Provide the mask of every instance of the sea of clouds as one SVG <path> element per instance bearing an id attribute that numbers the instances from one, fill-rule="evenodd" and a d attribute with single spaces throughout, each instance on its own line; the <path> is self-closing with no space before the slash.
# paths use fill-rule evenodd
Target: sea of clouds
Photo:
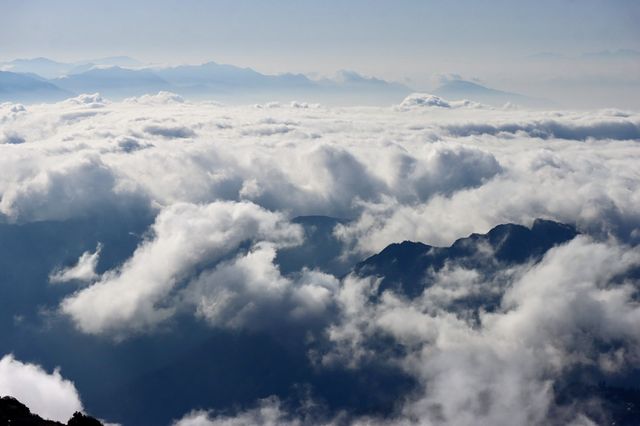
<path id="1" fill-rule="evenodd" d="M 307 328 L 326 343 L 307 350 L 311 365 L 320 369 L 337 365 L 351 369 L 372 361 L 396 367 L 418 383 L 414 391 L 398 399 L 396 408 L 385 418 L 308 410 L 288 411 L 276 396 L 255 402 L 255 407 L 233 414 L 199 410 L 188 413 L 175 425 L 350 423 L 446 424 L 463 425 L 594 424 L 599 401 L 577 401 L 559 406 L 553 388 L 582 366 L 616 378 L 640 369 L 640 285 L 631 273 L 640 266 L 640 113 L 618 110 L 578 111 L 533 111 L 511 106 L 493 108 L 469 102 L 451 102 L 419 93 L 392 107 L 333 108 L 296 102 L 238 106 L 187 102 L 176 95 L 163 92 L 115 103 L 96 95 L 84 95 L 60 103 L 27 106 L 0 104 L 0 222 L 14 225 L 89 217 L 109 212 L 144 211 L 152 220 L 129 259 L 105 271 L 96 271 L 103 244 L 83 253 L 75 263 L 50 270 L 50 286 L 73 286 L 46 314 L 64 318 L 81 333 L 117 342 L 170 327 L 174 317 L 187 313 L 215 329 L 285 331 L 290 327 Z M 379 298 L 370 297 L 377 284 L 375 277 L 337 276 L 315 267 L 284 275 L 275 261 L 278 252 L 304 243 L 304 229 L 291 219 L 308 214 L 342 218 L 332 233 L 343 245 L 342 259 L 363 259 L 395 242 L 411 240 L 444 247 L 474 232 L 483 233 L 503 222 L 530 226 L 537 217 L 574 225 L 583 234 L 547 253 L 542 260 L 503 270 L 499 283 L 455 264 L 438 272 L 433 285 L 413 300 L 388 290 Z M 36 412 L 63 420 L 82 406 L 73 384 L 32 364 L 23 364 L 7 353 L 0 364 L 0 393 L 31 386 L 44 390 L 27 401 Z M 498 294 L 498 310 L 481 309 L 472 321 L 450 302 L 477 289 Z M 391 353 L 377 349 L 371 342 L 383 336 L 403 349 Z M 41 403 L 45 393 L 67 402 Z M 63 389 L 49 393 L 43 386 Z"/>

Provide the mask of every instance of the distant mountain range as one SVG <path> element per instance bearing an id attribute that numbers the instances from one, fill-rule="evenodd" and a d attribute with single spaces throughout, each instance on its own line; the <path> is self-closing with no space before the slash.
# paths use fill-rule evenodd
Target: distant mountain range
<path id="1" fill-rule="evenodd" d="M 448 100 L 461 100 L 465 99 L 484 104 L 497 106 L 501 106 L 508 103 L 532 107 L 543 107 L 553 105 L 550 101 L 542 99 L 534 98 L 519 94 L 489 88 L 473 82 L 462 80 L 452 80 L 445 83 L 432 93 Z"/>
<path id="2" fill-rule="evenodd" d="M 333 79 L 313 80 L 302 74 L 287 73 L 274 75 L 263 74 L 252 69 L 211 62 L 198 65 L 184 65 L 168 67 L 148 66 L 126 56 L 121 56 L 74 63 L 58 62 L 47 58 L 19 59 L 0 64 L 0 101 L 10 101 L 27 103 L 56 101 L 83 93 L 99 93 L 114 100 L 161 91 L 170 91 L 192 99 L 213 99 L 225 101 L 251 102 L 301 99 L 334 102 L 343 99 L 349 103 L 360 102 L 365 103 L 396 102 L 413 91 L 406 86 L 371 77 L 366 77 L 352 71 L 342 71 Z"/>
<path id="3" fill-rule="evenodd" d="M 0 69 L 7 71 L 18 73 L 31 73 L 36 74 L 47 79 L 51 79 L 63 76 L 69 74 L 75 74 L 87 71 L 97 66 L 113 66 L 135 68 L 145 65 L 132 58 L 125 56 L 115 56 L 113 57 L 102 58 L 86 61 L 67 63 L 59 62 L 43 57 L 24 59 L 17 59 L 4 63 L 0 63 Z"/>
<path id="4" fill-rule="evenodd" d="M 65 90 L 79 94 L 99 92 L 109 97 L 118 98 L 141 95 L 147 93 L 155 93 L 161 91 L 168 91 L 172 90 L 173 86 L 163 79 L 151 71 L 145 69 L 139 70 L 122 68 L 114 66 L 107 68 L 94 68 L 78 74 L 73 74 L 50 80 L 50 82 Z"/>
<path id="5" fill-rule="evenodd" d="M 53 102 L 65 99 L 74 96 L 74 93 L 63 89 L 48 81 L 34 74 L 28 74 L 0 71 L 0 101 L 10 101 L 27 103 L 38 102 Z"/>
<path id="6" fill-rule="evenodd" d="M 149 66 L 125 56 L 121 56 L 74 63 L 64 63 L 45 58 L 19 59 L 0 64 L 0 101 L 10 101 L 27 103 L 56 101 L 84 93 L 99 93 L 114 100 L 162 91 L 170 91 L 194 100 L 211 99 L 232 102 L 252 102 L 301 99 L 328 103 L 365 104 L 397 103 L 414 91 L 405 85 L 359 74 L 353 71 L 340 71 L 334 78 L 312 79 L 302 74 L 287 73 L 274 75 L 263 74 L 252 69 L 211 62 L 198 65 L 184 65 L 168 67 Z M 472 82 L 461 80 L 451 80 L 435 90 L 434 94 L 453 101 L 465 99 L 491 105 L 502 105 L 509 102 L 528 106 L 546 106 L 544 101 L 517 94 L 489 88 Z"/>

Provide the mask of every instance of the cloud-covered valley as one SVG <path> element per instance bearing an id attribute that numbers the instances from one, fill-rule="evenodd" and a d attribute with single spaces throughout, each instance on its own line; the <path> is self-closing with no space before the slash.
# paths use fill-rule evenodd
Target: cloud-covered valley
<path id="1" fill-rule="evenodd" d="M 0 366 L 31 369 L 26 362 L 61 369 L 74 383 L 91 414 L 125 424 L 358 424 L 497 425 L 625 423 L 640 410 L 637 380 L 640 375 L 640 167 L 640 113 L 618 110 L 576 111 L 534 111 L 511 106 L 496 108 L 470 102 L 449 102 L 431 95 L 415 94 L 393 107 L 330 107 L 299 102 L 231 106 L 210 102 L 189 102 L 174 94 L 163 92 L 114 102 L 95 94 L 39 105 L 0 104 L 0 298 L 10 301 L 0 318 L 2 360 Z M 155 415 L 147 412 L 152 401 L 163 402 Z M 53 379 L 68 386 L 56 371 Z"/>

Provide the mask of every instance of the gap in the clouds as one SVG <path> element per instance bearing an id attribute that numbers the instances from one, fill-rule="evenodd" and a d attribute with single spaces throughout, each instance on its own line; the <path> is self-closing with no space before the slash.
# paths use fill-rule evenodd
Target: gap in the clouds
<path id="1" fill-rule="evenodd" d="M 87 411 L 108 419 L 136 425 L 150 425 L 167 424 L 169 419 L 178 418 L 193 408 L 213 408 L 223 410 L 235 407 L 240 409 L 252 406 L 256 400 L 272 395 L 278 396 L 293 409 L 302 407 L 310 397 L 324 406 L 323 410 L 333 414 L 343 410 L 356 414 L 388 415 L 393 411 L 400 396 L 407 394 L 414 388 L 413 379 L 398 370 L 387 365 L 373 363 L 353 369 L 339 367 L 319 369 L 311 365 L 305 345 L 304 333 L 282 328 L 280 338 L 271 333 L 250 332 L 212 328 L 191 316 L 185 315 L 175 320 L 170 329 L 151 334 L 134 337 L 118 343 L 106 339 L 80 334 L 69 329 L 69 324 L 57 324 L 46 330 L 33 331 L 22 334 L 23 343 L 13 346 L 16 357 L 45 366 L 49 369 L 60 366 L 65 377 L 74 381 Z"/>
<path id="2" fill-rule="evenodd" d="M 92 392 L 117 375 L 117 369 L 101 355 L 108 352 L 112 342 L 103 342 L 79 334 L 68 319 L 60 316 L 57 311 L 60 299 L 76 290 L 84 284 L 79 282 L 50 283 L 49 279 L 50 273 L 57 269 L 75 264 L 81 254 L 88 251 L 93 252 L 100 243 L 102 248 L 96 270 L 98 274 L 116 267 L 128 259 L 135 250 L 155 216 L 153 212 L 141 204 L 134 203 L 126 209 L 108 208 L 96 214 L 56 221 L 52 220 L 18 224 L 0 223 L 0 298 L 3 308 L 0 312 L 0 354 L 14 353 L 19 359 L 38 364 L 49 370 L 59 366 L 87 392 L 87 399 L 91 399 Z M 91 386 L 84 386 L 85 380 L 92 382 Z"/>
<path id="3" fill-rule="evenodd" d="M 49 283 L 49 276 L 51 272 L 62 267 L 73 265 L 83 252 L 95 250 L 99 243 L 103 246 L 96 269 L 98 273 L 114 268 L 129 258 L 138 245 L 142 236 L 153 220 L 153 213 L 145 208 L 136 208 L 130 211 L 105 211 L 101 214 L 59 221 L 46 221 L 17 224 L 0 223 L 0 298 L 10 303 L 10 309 L 3 309 L 0 318 L 3 324 L 9 324 L 15 320 L 19 322 L 36 319 L 39 310 L 55 307 L 62 296 L 73 291 L 78 287 L 74 283 L 58 284 Z"/>
<path id="4" fill-rule="evenodd" d="M 334 235 L 335 227 L 349 222 L 349 220 L 325 216 L 317 215 L 313 216 L 300 216 L 293 218 L 290 222 L 302 225 L 304 232 L 304 240 L 301 245 L 293 247 L 286 247 L 279 250 L 274 261 L 279 267 L 282 274 L 288 274 L 302 270 L 303 268 L 316 269 L 329 273 L 337 277 L 341 277 L 348 273 L 359 259 L 347 258 L 343 257 L 345 250 L 344 243 Z"/>
<path id="5" fill-rule="evenodd" d="M 219 329 L 211 326 L 189 312 L 179 312 L 177 316 L 149 334 L 135 335 L 121 341 L 83 334 L 76 330 L 70 320 L 57 314 L 57 305 L 61 299 L 84 284 L 78 282 L 48 283 L 49 274 L 55 269 L 74 265 L 83 252 L 94 252 L 99 242 L 102 246 L 96 271 L 99 275 L 122 265 L 149 235 L 155 218 L 155 211 L 135 209 L 131 211 L 106 211 L 102 214 L 81 218 L 20 224 L 0 224 L 0 247 L 1 253 L 0 292 L 11 309 L 3 310 L 0 353 L 13 353 L 19 359 L 41 365 L 50 370 L 60 366 L 65 377 L 73 380 L 81 395 L 86 409 L 110 420 L 140 425 L 166 424 L 170 418 L 178 418 L 195 407 L 208 408 L 249 407 L 258 399 L 277 394 L 291 409 L 304 405 L 310 396 L 328 412 L 347 411 L 354 414 L 389 414 L 394 410 L 398 397 L 412 391 L 414 380 L 395 368 L 380 364 L 363 365 L 356 369 L 315 367 L 308 355 L 310 335 L 319 336 L 324 323 L 281 324 L 283 328 L 262 332 Z M 291 221 L 303 226 L 306 238 L 301 246 L 281 251 L 276 262 L 283 274 L 295 276 L 305 267 L 343 274 L 354 265 L 339 259 L 343 248 L 332 229 L 344 220 L 319 216 L 295 218 Z M 206 269 L 250 251 L 252 241 L 245 241 L 234 251 L 210 264 L 199 265 L 196 271 L 183 279 L 184 283 Z M 324 250 L 322 255 L 305 264 L 304 257 Z M 318 339 L 313 347 L 321 351 L 322 339 Z"/>
<path id="6" fill-rule="evenodd" d="M 316 370 L 311 366 L 301 338 L 288 330 L 282 330 L 289 342 L 284 342 L 271 334 L 209 328 L 185 316 L 171 333 L 158 336 L 146 336 L 125 344 L 121 353 L 130 353 L 136 346 L 150 356 L 154 353 L 148 348 L 155 345 L 157 350 L 169 351 L 171 357 L 164 356 L 165 364 L 137 371 L 123 382 L 91 401 L 93 409 L 110 419 L 126 419 L 128 423 L 140 425 L 162 424 L 195 408 L 227 410 L 231 407 L 240 409 L 252 406 L 256 400 L 272 395 L 278 396 L 292 408 L 300 408 L 311 395 L 331 412 L 342 410 L 357 413 L 388 414 L 393 410 L 397 396 L 409 392 L 412 387 L 412 379 L 387 366 L 363 367 L 353 371 L 340 368 L 327 371 Z M 138 353 L 138 367 L 146 362 L 143 353 Z M 127 362 L 121 358 L 117 364 Z"/>
<path id="7" fill-rule="evenodd" d="M 598 424 L 617 424 L 628 425 L 635 424 L 640 417 L 640 390 L 638 386 L 640 379 L 640 369 L 638 368 L 607 373 L 593 365 L 582 365 L 573 368 L 554 382 L 553 389 L 558 410 L 570 410 L 577 404 L 583 407 L 589 417 Z"/>

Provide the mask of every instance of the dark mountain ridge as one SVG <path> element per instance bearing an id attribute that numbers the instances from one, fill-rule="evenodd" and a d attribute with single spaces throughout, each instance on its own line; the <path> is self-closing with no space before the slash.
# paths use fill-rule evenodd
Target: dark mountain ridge
<path id="1" fill-rule="evenodd" d="M 8 396 L 4 396 L 0 398 L 0 424 L 4 425 L 27 426 L 64 426 L 65 424 L 55 421 L 44 419 L 36 414 L 31 413 L 30 409 L 15 398 Z M 101 426 L 104 424 L 94 418 L 76 411 L 66 424 L 68 426 Z"/>
<path id="2" fill-rule="evenodd" d="M 431 270 L 436 272 L 444 267 L 446 262 L 454 262 L 466 268 L 479 270 L 489 273 L 496 267 L 491 259 L 506 265 L 520 264 L 530 260 L 538 260 L 551 248 L 569 241 L 579 234 L 573 226 L 536 218 L 531 228 L 515 224 L 505 224 L 496 226 L 486 234 L 474 234 L 457 240 L 449 247 L 435 247 L 417 242 L 406 241 L 390 245 L 380 252 L 357 264 L 354 269 L 355 273 L 360 276 L 380 276 L 382 280 L 378 289 L 379 294 L 386 290 L 390 289 L 411 298 L 418 297 L 430 284 L 426 273 Z"/>

